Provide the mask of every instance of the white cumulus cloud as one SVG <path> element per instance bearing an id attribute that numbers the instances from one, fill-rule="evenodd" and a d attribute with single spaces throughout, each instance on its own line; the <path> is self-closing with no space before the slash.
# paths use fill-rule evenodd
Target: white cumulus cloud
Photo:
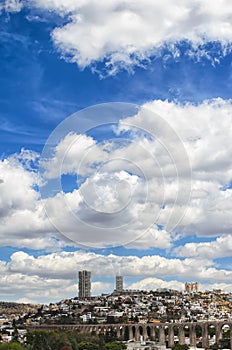
<path id="1" fill-rule="evenodd" d="M 230 100 L 215 99 L 210 101 L 205 101 L 198 105 L 189 104 L 181 105 L 177 103 L 157 100 L 146 104 L 135 116 L 121 120 L 116 130 L 115 139 L 100 143 L 91 136 L 75 134 L 67 134 L 55 147 L 51 157 L 45 161 L 45 177 L 42 182 L 30 164 L 37 161 L 37 155 L 25 150 L 18 155 L 14 155 L 0 161 L 0 244 L 41 249 L 59 249 L 63 246 L 72 244 L 102 247 L 123 244 L 130 248 L 155 248 L 171 249 L 173 242 L 178 246 L 178 237 L 196 235 L 200 237 L 212 237 L 212 246 L 215 246 L 215 254 L 222 256 L 224 249 L 226 256 L 230 254 L 229 246 L 215 241 L 216 237 L 227 235 L 229 240 L 232 232 L 231 212 L 232 208 L 231 187 L 232 170 L 231 166 L 232 150 L 231 142 L 232 136 L 231 126 L 232 104 Z M 39 183 L 42 189 L 47 181 L 60 180 L 61 175 L 82 175 L 82 181 L 66 194 L 61 185 L 55 193 L 51 190 L 46 199 L 40 196 L 37 189 Z M 196 247 L 198 252 L 208 245 L 197 246 L 193 243 L 190 247 L 186 245 L 186 256 L 191 256 L 190 250 Z M 127 142 L 121 142 L 120 136 L 125 130 L 128 137 Z M 155 137 L 148 137 L 143 134 L 147 131 Z M 153 112 L 157 113 L 160 117 L 155 119 Z M 183 255 L 183 249 L 179 248 L 179 254 Z M 193 256 L 199 254 L 194 251 Z"/>
<path id="2" fill-rule="evenodd" d="M 99 61 L 105 61 L 105 66 L 112 75 L 120 68 L 130 69 L 131 65 L 141 65 L 153 55 L 158 53 L 161 47 L 165 45 L 171 50 L 174 57 L 181 55 L 175 43 L 186 40 L 192 44 L 189 54 L 209 56 L 209 53 L 200 50 L 199 45 L 212 41 L 218 41 L 222 43 L 222 47 L 226 49 L 231 42 L 232 30 L 231 18 L 232 10 L 231 2 L 227 0 L 215 1 L 212 7 L 212 0 L 171 1 L 173 0 L 158 1 L 146 0 L 142 1 L 120 0 L 84 0 L 80 1 L 62 0 L 28 0 L 23 3 L 33 8 L 56 13 L 69 19 L 65 24 L 55 28 L 51 34 L 54 43 L 64 57 L 71 62 L 75 62 L 82 68 Z M 17 2 L 11 0 L 12 5 Z"/>
<path id="3" fill-rule="evenodd" d="M 214 240 L 212 240 L 208 242 L 203 242 L 197 243 L 191 242 L 187 243 L 183 246 L 178 247 L 175 249 L 175 253 L 179 256 L 186 257 L 205 257 L 211 259 L 230 257 L 232 254 L 232 235 L 224 235 L 218 237 Z"/>

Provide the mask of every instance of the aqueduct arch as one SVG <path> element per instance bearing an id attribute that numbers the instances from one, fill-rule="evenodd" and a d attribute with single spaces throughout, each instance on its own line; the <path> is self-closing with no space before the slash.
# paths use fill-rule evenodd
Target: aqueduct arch
<path id="1" fill-rule="evenodd" d="M 191 347 L 196 347 L 197 343 L 197 330 L 200 329 L 202 337 L 202 348 L 209 348 L 209 327 L 214 327 L 215 331 L 215 343 L 219 344 L 219 343 L 223 336 L 223 327 L 227 326 L 229 335 L 230 345 L 230 349 L 232 350 L 232 322 L 224 321 L 203 321 L 201 322 L 173 323 L 164 323 L 130 324 L 115 324 L 93 325 L 85 325 L 81 324 L 73 325 L 52 325 L 30 326 L 26 327 L 30 330 L 42 329 L 47 330 L 65 329 L 74 330 L 78 330 L 82 333 L 87 333 L 96 332 L 97 334 L 104 333 L 110 330 L 114 331 L 118 339 L 124 339 L 125 334 L 127 334 L 129 339 L 141 340 L 141 336 L 145 340 L 150 340 L 158 342 L 161 346 L 167 343 L 168 347 L 172 347 L 174 344 L 174 328 L 178 328 L 178 342 L 181 344 L 185 344 L 186 338 L 186 330 L 187 328 Z M 167 335 L 164 334 L 166 330 Z"/>

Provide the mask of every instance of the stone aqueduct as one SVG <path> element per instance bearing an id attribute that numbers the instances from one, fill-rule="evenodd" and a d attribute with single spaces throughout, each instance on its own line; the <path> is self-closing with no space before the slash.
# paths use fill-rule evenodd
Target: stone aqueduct
<path id="1" fill-rule="evenodd" d="M 196 347 L 197 342 L 196 327 L 201 328 L 202 344 L 202 348 L 209 348 L 209 327 L 215 327 L 215 342 L 218 344 L 223 335 L 223 326 L 228 326 L 230 331 L 230 349 L 232 350 L 232 322 L 224 321 L 212 321 L 214 322 L 204 321 L 205 322 L 181 323 L 160 323 L 134 324 L 121 324 L 85 325 L 81 324 L 71 325 L 51 325 L 31 326 L 27 329 L 34 330 L 42 329 L 49 330 L 65 329 L 70 330 L 77 330 L 83 333 L 88 333 L 95 332 L 98 334 L 113 331 L 116 333 L 118 339 L 125 339 L 125 334 L 127 334 L 128 339 L 140 340 L 142 335 L 144 340 L 151 340 L 155 341 L 161 345 L 166 345 L 171 348 L 174 344 L 174 330 L 178 332 L 178 340 L 179 344 L 185 344 L 185 334 L 187 329 L 189 333 L 190 347 Z"/>

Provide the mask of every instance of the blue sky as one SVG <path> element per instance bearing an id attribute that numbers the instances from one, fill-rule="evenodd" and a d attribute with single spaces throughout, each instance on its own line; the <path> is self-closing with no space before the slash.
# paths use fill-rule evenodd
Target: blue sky
<path id="1" fill-rule="evenodd" d="M 145 288 L 149 289 L 163 286 L 181 289 L 185 281 L 198 279 L 203 289 L 220 287 L 232 292 L 231 276 L 232 222 L 230 217 L 232 168 L 230 163 L 232 151 L 230 143 L 232 106 L 231 101 L 231 43 L 232 25 L 228 19 L 230 11 L 229 1 L 224 0 L 219 10 L 218 5 L 207 7 L 203 0 L 192 1 L 184 5 L 177 1 L 167 1 L 166 7 L 158 2 L 146 0 L 143 4 L 111 0 L 108 5 L 87 0 L 82 3 L 56 0 L 33 0 L 28 1 L 8 0 L 0 2 L 0 102 L 0 151 L 1 157 L 0 180 L 0 256 L 3 279 L 0 289 L 0 299 L 46 302 L 76 295 L 76 271 L 85 267 L 93 272 L 93 293 L 97 294 L 114 289 L 114 275 L 120 273 L 127 277 L 127 287 Z M 114 120 L 101 109 L 96 109 L 98 123 L 109 123 L 105 129 L 84 133 L 92 109 L 80 111 L 93 105 L 108 104 L 114 102 L 129 103 L 142 110 L 141 117 L 129 114 L 126 105 L 122 104 L 125 115 Z M 40 181 L 39 160 L 43 162 L 51 135 L 57 135 L 56 144 L 50 151 L 44 181 L 51 187 L 63 178 L 64 199 L 49 194 L 51 200 L 46 205 L 38 190 L 46 187 Z M 140 130 L 147 130 L 147 135 L 136 134 L 132 128 L 122 125 L 125 118 Z M 157 132 L 156 124 L 160 119 L 170 138 Z M 162 118 L 153 118 L 142 111 L 143 106 Z M 147 186 L 149 193 L 144 204 L 142 191 Z M 178 155 L 189 160 L 189 166 L 183 163 Z M 173 174 L 172 161 L 177 168 L 178 176 Z M 174 135 L 179 136 L 174 141 L 174 148 L 169 142 Z M 159 207 L 158 220 L 151 217 Z M 108 237 L 100 232 L 101 228 L 105 232 L 109 229 Z M 66 207 L 72 208 L 72 219 Z M 191 274 L 191 266 L 195 266 L 195 274 Z M 56 172 L 61 164 L 63 173 Z M 77 177 L 82 179 L 80 184 L 75 183 Z M 110 127 L 116 121 L 116 131 Z M 159 200 L 164 194 L 164 206 Z M 139 205 L 144 207 L 136 215 Z M 127 140 L 124 145 L 116 140 Z M 44 205 L 49 219 L 44 216 Z M 126 225 L 118 229 L 119 222 Z M 191 170 L 191 178 L 185 174 Z M 159 180 L 161 172 L 164 182 Z M 15 287 L 16 280 L 22 281 Z M 184 217 L 178 222 L 183 211 Z M 121 239 L 125 244 L 117 244 Z M 128 194 L 129 202 L 124 197 Z M 121 157 L 124 163 L 117 160 Z"/>

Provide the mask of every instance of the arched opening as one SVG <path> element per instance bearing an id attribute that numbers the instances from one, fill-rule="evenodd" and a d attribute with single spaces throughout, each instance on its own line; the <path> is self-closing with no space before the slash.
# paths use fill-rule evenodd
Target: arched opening
<path id="1" fill-rule="evenodd" d="M 159 341 L 159 327 L 157 326 L 155 326 L 154 329 L 153 339 L 151 339 L 158 343 Z"/>
<path id="2" fill-rule="evenodd" d="M 136 336 L 136 330 L 135 326 L 132 326 L 132 336 L 134 340 Z"/>
<path id="3" fill-rule="evenodd" d="M 123 335 L 123 327 L 121 326 L 120 325 L 119 332 L 120 339 L 122 339 Z"/>
<path id="4" fill-rule="evenodd" d="M 174 326 L 173 328 L 174 338 L 174 344 L 178 344 L 179 342 L 179 330 L 178 326 Z"/>
<path id="5" fill-rule="evenodd" d="M 231 349 L 231 341 L 230 337 L 231 331 L 231 325 L 226 323 L 224 323 L 221 327 L 221 336 L 219 340 L 218 339 L 218 344 L 217 344 L 220 349 Z"/>
<path id="6" fill-rule="evenodd" d="M 127 326 L 125 327 L 124 336 L 124 340 L 127 341 L 130 339 L 129 332 L 129 327 Z"/>
<path id="7" fill-rule="evenodd" d="M 164 341 L 166 345 L 167 348 L 168 346 L 168 340 L 169 328 L 166 324 L 166 326 L 164 326 L 164 334 L 165 336 Z"/>
<path id="8" fill-rule="evenodd" d="M 197 348 L 202 347 L 202 335 L 203 333 L 202 328 L 201 326 L 197 324 L 195 327 L 196 337 L 196 346 L 199 347 Z"/>
<path id="9" fill-rule="evenodd" d="M 110 326 L 111 327 L 108 327 L 106 328 L 105 339 L 106 342 L 111 342 L 115 340 L 117 336 L 117 333 L 115 328 Z"/>

